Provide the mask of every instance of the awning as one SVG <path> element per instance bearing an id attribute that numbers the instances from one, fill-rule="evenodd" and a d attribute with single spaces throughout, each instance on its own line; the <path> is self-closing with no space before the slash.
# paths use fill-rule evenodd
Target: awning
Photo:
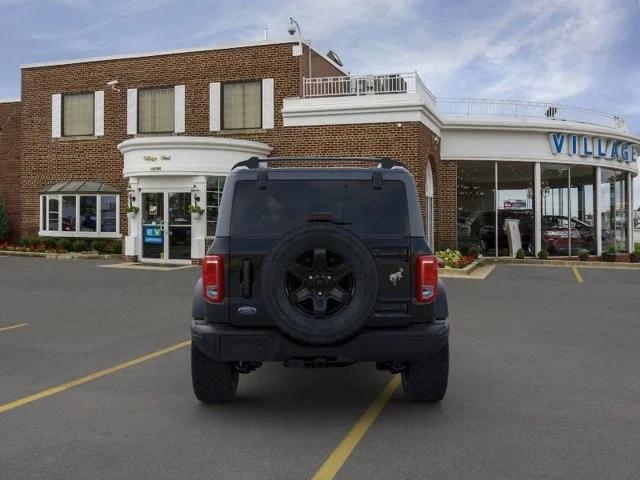
<path id="1" fill-rule="evenodd" d="M 109 185 L 103 182 L 95 181 L 72 180 L 57 183 L 41 191 L 42 194 L 49 194 L 53 193 L 60 194 L 68 193 L 73 194 L 85 194 L 89 193 L 112 194 L 116 194 L 120 193 L 120 189 Z"/>

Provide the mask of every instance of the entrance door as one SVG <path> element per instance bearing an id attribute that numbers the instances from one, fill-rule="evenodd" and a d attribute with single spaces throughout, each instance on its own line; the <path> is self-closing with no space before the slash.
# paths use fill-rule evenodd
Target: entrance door
<path id="1" fill-rule="evenodd" d="M 184 192 L 142 192 L 142 260 L 157 262 L 180 262 L 191 261 L 191 216 L 187 210 L 191 202 L 191 194 Z"/>

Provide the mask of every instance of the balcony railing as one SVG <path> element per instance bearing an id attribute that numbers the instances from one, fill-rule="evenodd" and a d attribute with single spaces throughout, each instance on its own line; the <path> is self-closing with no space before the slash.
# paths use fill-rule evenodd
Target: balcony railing
<path id="1" fill-rule="evenodd" d="M 414 93 L 430 103 L 435 103 L 435 97 L 426 87 L 416 72 L 410 73 L 330 77 L 303 78 L 303 98 L 346 96 L 381 95 Z"/>
<path id="2" fill-rule="evenodd" d="M 500 116 L 520 118 L 533 118 L 582 123 L 610 128 L 629 132 L 625 120 L 619 116 L 591 109 L 554 103 L 536 102 L 516 100 L 503 100 L 468 98 L 438 98 L 437 103 L 438 114 L 476 116 Z"/>

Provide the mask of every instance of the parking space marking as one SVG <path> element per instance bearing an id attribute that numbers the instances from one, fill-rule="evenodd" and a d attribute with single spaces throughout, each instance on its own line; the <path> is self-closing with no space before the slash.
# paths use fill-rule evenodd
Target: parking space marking
<path id="1" fill-rule="evenodd" d="M 379 395 L 364 413 L 312 478 L 312 480 L 332 480 L 341 468 L 367 431 L 374 422 L 386 404 L 400 384 L 400 375 L 396 374 Z"/>
<path id="2" fill-rule="evenodd" d="M 583 279 L 581 275 L 576 266 L 573 266 L 572 269 L 577 282 L 579 283 L 583 283 Z"/>
<path id="3" fill-rule="evenodd" d="M 28 326 L 28 324 L 26 323 L 22 323 L 18 324 L 5 327 L 0 327 L 0 332 L 11 330 L 19 328 Z"/>
<path id="4" fill-rule="evenodd" d="M 153 359 L 184 347 L 190 345 L 191 341 L 186 341 L 134 359 L 117 365 L 51 388 L 6 404 L 0 405 L 0 414 L 8 411 L 56 394 L 76 386 L 81 385 L 146 361 Z"/>

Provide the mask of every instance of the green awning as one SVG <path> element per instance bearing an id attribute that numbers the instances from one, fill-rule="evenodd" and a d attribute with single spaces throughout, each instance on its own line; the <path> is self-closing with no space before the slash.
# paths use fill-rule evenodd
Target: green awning
<path id="1" fill-rule="evenodd" d="M 59 182 L 41 191 L 42 194 L 49 194 L 53 193 L 60 194 L 86 194 L 90 193 L 111 194 L 116 194 L 120 193 L 120 190 L 103 182 L 95 181 L 73 180 L 69 181 Z"/>

